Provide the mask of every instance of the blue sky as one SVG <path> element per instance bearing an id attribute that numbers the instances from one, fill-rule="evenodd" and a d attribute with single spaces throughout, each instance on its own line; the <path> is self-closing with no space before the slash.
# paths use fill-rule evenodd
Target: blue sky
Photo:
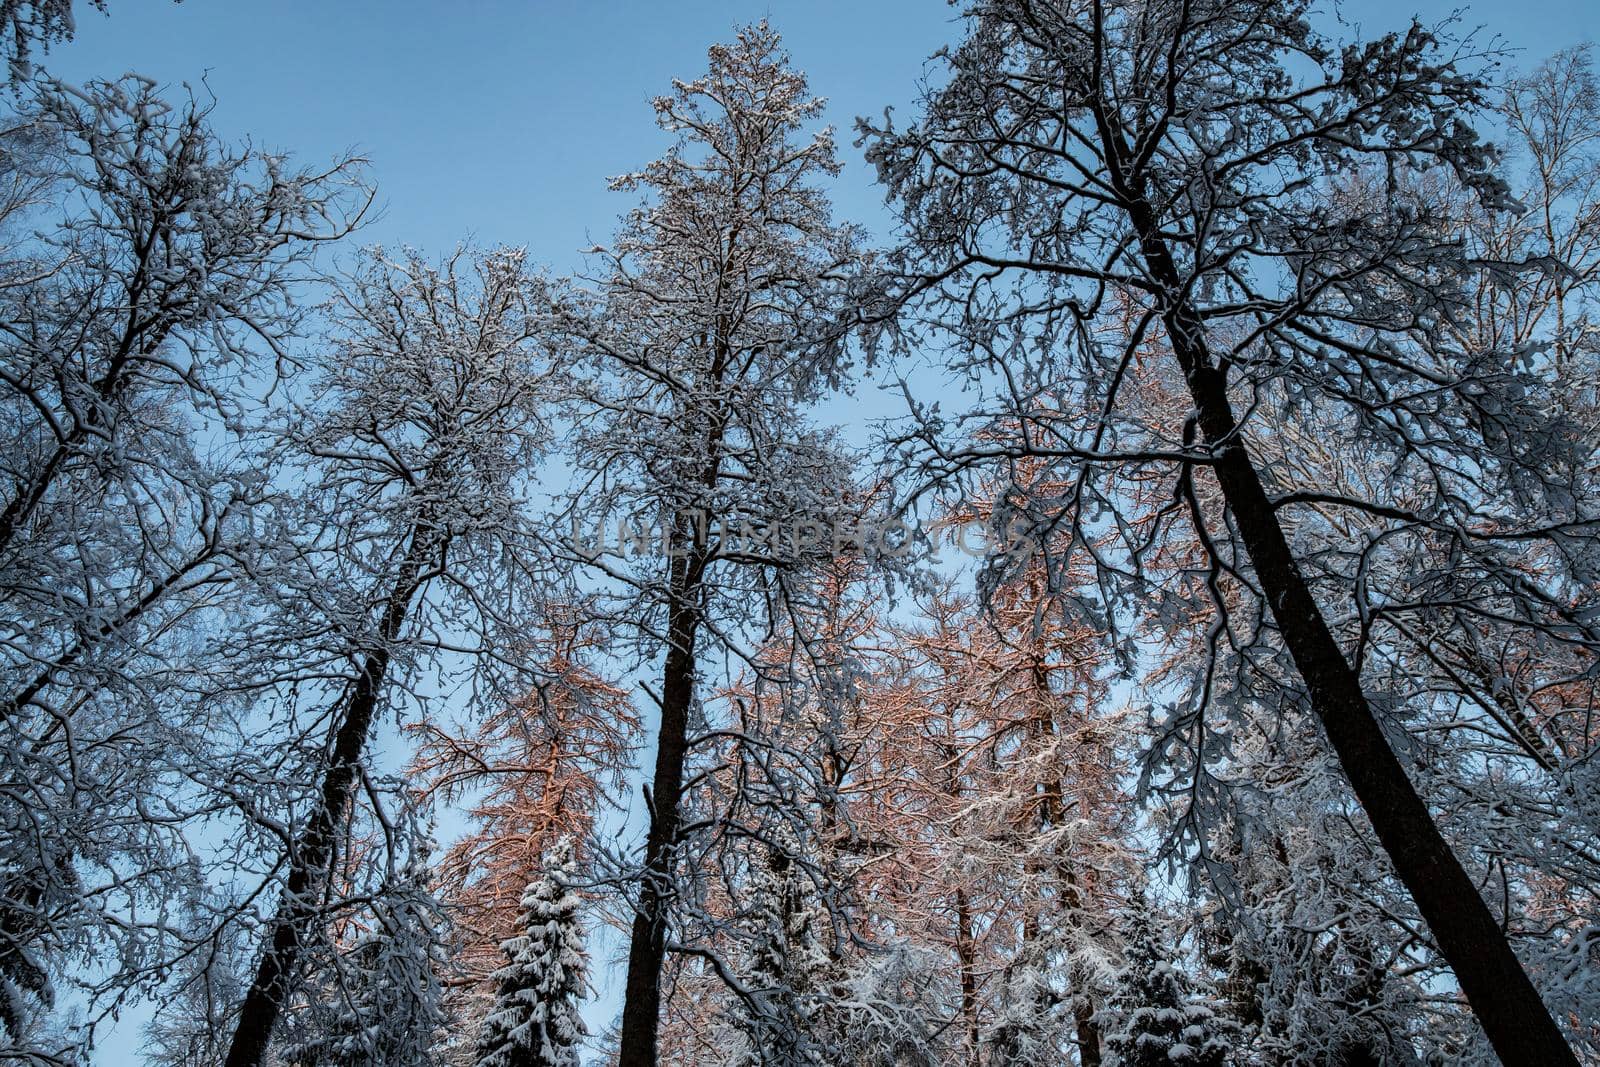
<path id="1" fill-rule="evenodd" d="M 578 265 L 578 249 L 606 240 L 629 198 L 606 192 L 605 177 L 633 169 L 658 154 L 663 144 L 647 102 L 677 76 L 692 77 L 703 68 L 705 47 L 743 22 L 769 16 L 829 107 L 848 166 L 834 194 L 839 213 L 883 234 L 888 222 L 869 170 L 849 143 L 853 118 L 892 105 L 908 116 L 927 56 L 958 33 L 945 0 L 590 0 L 459 0 L 455 3 L 392 0 L 112 0 L 110 17 L 81 11 L 78 39 L 44 59 L 50 71 L 72 82 L 135 70 L 168 84 L 205 80 L 219 100 L 213 123 L 229 139 L 246 137 L 314 164 L 351 149 L 371 158 L 382 210 L 363 239 L 442 253 L 468 237 L 481 244 L 527 245 L 534 259 L 562 272 Z M 1519 3 L 1481 3 L 1463 14 L 1466 26 L 1483 24 L 1530 65 L 1556 49 L 1600 37 L 1600 5 L 1591 0 L 1523 0 Z M 1343 18 L 1370 35 L 1401 26 L 1414 13 L 1432 21 L 1450 15 L 1453 0 L 1355 0 L 1343 6 Z M 135 1012 L 101 1048 L 97 1063 L 134 1064 L 143 1012 Z M 886 414 L 893 402 L 867 395 L 828 414 L 856 420 Z M 604 995 L 590 1021 L 603 1025 L 613 1010 L 620 976 L 601 972 Z"/>
<path id="2" fill-rule="evenodd" d="M 481 243 L 523 244 L 558 270 L 576 265 L 576 250 L 605 238 L 627 198 L 606 192 L 604 179 L 653 158 L 661 144 L 647 103 L 675 76 L 692 76 L 702 68 L 705 47 L 742 22 L 769 15 L 818 92 L 830 99 L 829 120 L 840 128 L 850 166 L 835 195 L 841 213 L 880 230 L 886 219 L 869 170 L 848 143 L 853 118 L 895 104 L 905 115 L 928 54 L 955 37 L 951 10 L 943 0 L 467 0 L 450 4 L 415 0 L 112 0 L 110 16 L 81 12 L 79 39 L 47 57 L 48 68 L 71 81 L 135 70 L 171 84 L 205 78 L 220 101 L 214 118 L 219 129 L 317 162 L 352 147 L 371 157 L 385 213 L 365 237 L 441 253 L 469 235 Z M 1532 59 L 1581 40 L 1600 37 L 1600 5 L 1590 0 L 1526 0 L 1473 7 L 1465 21 L 1487 24 Z M 1395 27 L 1414 12 L 1436 20 L 1458 5 L 1452 0 L 1357 0 L 1344 6 L 1345 17 L 1370 33 Z"/>
<path id="3" fill-rule="evenodd" d="M 605 238 L 629 199 L 606 191 L 605 177 L 633 169 L 657 154 L 661 145 L 648 102 L 677 76 L 691 77 L 704 67 L 705 47 L 740 23 L 769 14 L 819 92 L 831 98 L 830 119 L 846 135 L 855 115 L 912 102 L 922 61 L 950 34 L 950 13 L 939 0 L 829 0 L 764 4 L 732 2 L 576 2 L 569 0 L 443 3 L 318 0 L 113 0 L 110 16 L 80 14 L 80 38 L 46 59 L 51 71 L 72 80 L 136 70 L 168 83 L 205 79 L 219 99 L 216 126 L 315 162 L 352 147 L 371 157 L 386 212 L 365 238 L 443 252 L 468 235 L 483 243 L 527 244 L 535 257 L 560 269 L 576 265 L 575 250 Z M 852 149 L 853 165 L 838 199 L 844 214 L 882 216 L 868 169 Z"/>
<path id="4" fill-rule="evenodd" d="M 71 81 L 137 71 L 170 86 L 205 81 L 218 100 L 213 122 L 224 135 L 291 152 L 310 165 L 353 150 L 369 158 L 379 190 L 376 215 L 357 239 L 443 254 L 462 241 L 527 246 L 533 260 L 561 273 L 581 265 L 579 250 L 607 241 L 632 197 L 607 191 L 606 178 L 641 167 L 665 147 L 648 102 L 676 77 L 693 77 L 704 69 L 706 47 L 749 20 L 770 17 L 817 93 L 829 99 L 827 120 L 837 128 L 846 170 L 833 189 L 836 212 L 882 236 L 891 225 L 872 171 L 852 144 L 854 119 L 891 107 L 909 119 L 932 52 L 957 40 L 956 10 L 942 0 L 423 0 L 111 0 L 109 16 L 82 9 L 77 39 L 46 58 L 48 69 Z M 1485 25 L 1529 65 L 1559 48 L 1600 37 L 1600 3 L 1595 0 L 1501 0 L 1465 10 L 1464 26 Z M 1368 35 L 1402 27 L 1413 13 L 1431 22 L 1449 17 L 1461 0 L 1350 0 L 1340 8 L 1344 20 Z M 890 368 L 878 368 L 850 400 L 826 404 L 822 419 L 849 424 L 851 440 L 865 441 L 864 422 L 902 411 Z"/>

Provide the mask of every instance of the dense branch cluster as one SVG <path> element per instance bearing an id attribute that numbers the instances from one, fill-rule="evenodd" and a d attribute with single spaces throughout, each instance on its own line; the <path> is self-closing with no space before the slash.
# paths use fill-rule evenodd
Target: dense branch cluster
<path id="1" fill-rule="evenodd" d="M 521 248 L 343 249 L 374 199 L 362 159 L 311 168 L 219 138 L 207 103 L 135 76 L 73 87 L 32 72 L 30 55 L 73 34 L 71 3 L 0 0 L 0 38 L 14 82 L 0 147 L 0 1061 L 75 1065 L 141 1009 L 146 1062 L 182 1067 L 576 1067 L 578 1063 L 910 1067 L 1592 1062 L 1600 1058 L 1600 394 L 1600 91 L 1584 49 L 1498 81 L 1490 57 L 1428 26 L 1344 43 L 1303 0 L 971 0 L 910 125 L 861 120 L 857 132 L 899 222 L 882 249 L 830 206 L 842 154 L 817 98 L 765 21 L 745 27 L 653 106 L 665 154 L 610 183 L 635 204 L 575 277 L 550 277 Z M 828 424 L 868 365 L 898 380 L 907 406 L 872 437 Z"/>

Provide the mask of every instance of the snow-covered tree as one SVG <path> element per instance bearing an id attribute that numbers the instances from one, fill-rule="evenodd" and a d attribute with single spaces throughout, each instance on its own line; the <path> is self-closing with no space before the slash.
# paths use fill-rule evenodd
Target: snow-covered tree
<path id="1" fill-rule="evenodd" d="M 572 444 L 576 473 L 569 518 L 588 548 L 586 562 L 616 590 L 602 616 L 660 673 L 650 689 L 661 710 L 655 760 L 649 779 L 649 826 L 639 875 L 621 1039 L 624 1064 L 654 1062 L 664 959 L 677 891 L 686 765 L 702 696 L 701 665 L 719 648 L 739 656 L 741 635 L 762 634 L 764 621 L 782 612 L 789 564 L 818 551 L 795 540 L 798 529 L 839 515 L 849 469 L 829 435 L 808 426 L 807 409 L 827 388 L 840 367 L 842 331 L 835 325 L 858 266 L 857 232 L 834 222 L 819 182 L 838 172 L 831 132 L 803 133 L 822 108 L 781 50 L 777 33 L 760 23 L 710 51 L 710 71 L 656 101 L 657 122 L 676 142 L 664 157 L 612 184 L 645 195 L 645 204 L 628 215 L 611 247 L 595 252 L 601 267 L 592 292 L 576 292 L 567 307 L 571 343 L 585 358 L 578 431 Z M 649 542 L 640 552 L 611 541 L 620 521 L 640 526 Z"/>
<path id="2" fill-rule="evenodd" d="M 737 912 L 718 932 L 721 938 L 703 938 L 704 959 L 715 959 L 714 977 L 681 970 L 663 1047 L 676 1056 L 729 1067 L 748 1067 L 847 1064 L 851 1067 L 926 1067 L 945 1062 L 953 1044 L 942 1037 L 952 987 L 934 955 L 903 940 L 891 944 L 869 943 L 861 936 L 841 937 L 840 924 L 849 918 L 824 896 L 837 888 L 818 885 L 814 853 L 784 825 L 754 839 L 744 853 L 730 906 Z"/>
<path id="3" fill-rule="evenodd" d="M 76 32 L 76 18 L 73 8 L 73 0 L 0 0 L 0 56 L 8 63 L 10 80 L 14 83 L 28 76 L 32 71 L 31 61 L 35 50 L 47 50 L 54 43 L 71 39 Z M 90 7 L 101 12 L 106 10 L 108 0 L 89 0 Z"/>
<path id="4" fill-rule="evenodd" d="M 695 950 L 674 972 L 674 995 L 663 1021 L 661 1055 L 665 1059 L 728 1063 L 834 1060 L 858 1064 L 938 1061 L 944 981 L 934 952 L 921 951 L 886 925 L 915 920 L 872 907 L 855 875 L 888 849 L 874 805 L 885 780 L 885 763 L 904 758 L 903 739 L 890 736 L 873 719 L 874 658 L 888 636 L 877 619 L 878 569 L 852 547 L 790 576 L 791 617 L 704 705 L 709 742 L 700 749 L 703 768 L 687 800 L 692 818 L 715 819 L 717 845 L 693 856 L 700 866 L 679 876 L 680 893 L 695 894 L 693 909 L 683 907 L 677 937 Z"/>
<path id="5" fill-rule="evenodd" d="M 252 948 L 241 927 L 217 923 L 208 908 L 193 918 L 190 940 L 194 949 L 181 960 L 172 979 L 167 983 L 153 1019 L 145 1027 L 142 1053 L 151 1067 L 223 1067 L 234 1014 L 247 984 Z"/>
<path id="6" fill-rule="evenodd" d="M 1251 680 L 1267 683 L 1316 717 L 1384 854 L 1491 1041 L 1504 1054 L 1573 1064 L 1572 1051 L 1489 903 L 1486 874 L 1431 813 L 1421 763 L 1392 730 L 1402 704 L 1493 703 L 1492 690 L 1451 664 L 1448 688 L 1396 703 L 1390 650 L 1438 651 L 1428 626 L 1447 626 L 1454 644 L 1488 628 L 1545 649 L 1568 683 L 1592 670 L 1600 640 L 1585 604 L 1593 587 L 1595 523 L 1578 485 L 1589 445 L 1557 416 L 1557 387 L 1526 346 L 1460 328 L 1494 286 L 1518 287 L 1562 270 L 1548 260 L 1477 258 L 1461 231 L 1467 208 L 1495 216 L 1515 208 L 1472 121 L 1492 100 L 1477 60 L 1441 32 L 1417 25 L 1367 41 L 1344 43 L 1319 33 L 1310 3 L 1225 0 L 976 0 L 966 6 L 968 32 L 914 126 L 863 131 L 907 226 L 897 273 L 912 304 L 903 337 L 952 339 L 986 393 L 969 419 L 923 408 L 905 439 L 922 489 L 1027 457 L 1050 465 L 1049 487 L 1014 510 L 1031 529 L 1058 537 L 1057 560 L 1090 560 L 1096 573 L 1077 598 L 1085 618 L 1102 620 L 1131 659 L 1139 631 L 1158 641 L 1193 619 L 1210 630 L 1203 657 L 1184 668 L 1184 694 L 1162 709 L 1150 767 L 1199 802 L 1177 827 L 1193 849 L 1218 811 L 1215 770 Z M 1336 487 L 1291 460 L 1303 441 L 1331 452 L 1339 470 L 1373 473 Z M 1333 513 L 1358 526 L 1360 537 L 1333 544 L 1313 534 Z M 1158 567 L 1162 550 L 1182 544 L 1182 572 Z"/>
<path id="7" fill-rule="evenodd" d="M 580 898 L 573 885 L 576 874 L 572 843 L 563 839 L 551 848 L 539 878 L 529 884 L 522 900 L 521 932 L 501 945 L 508 963 L 493 975 L 498 984 L 498 997 L 479 1034 L 476 1067 L 577 1067 L 580 1043 L 586 1033 L 579 1007 L 587 992 L 587 970 Z"/>
<path id="8" fill-rule="evenodd" d="M 992 1061 L 1026 1067 L 1042 1067 L 1063 1062 L 1064 1050 L 1075 1043 L 1079 1046 L 1079 1063 L 1101 1062 L 1101 1038 L 1098 1021 L 1089 1034 L 1077 1025 L 1051 971 L 1051 954 L 1037 937 L 1025 943 L 1001 974 L 993 1020 L 988 1026 L 984 1044 Z M 1085 1039 L 1092 1034 L 1092 1047 Z"/>
<path id="9" fill-rule="evenodd" d="M 1037 1046 L 1035 1057 L 1061 1057 L 1075 1044 L 1091 1064 L 1100 1050 L 1095 1013 L 1115 945 L 1114 912 L 1140 861 L 1127 833 L 1129 800 L 1123 791 L 1126 713 L 1104 706 L 1095 636 L 1058 609 L 1041 570 L 991 591 L 989 606 L 946 590 L 917 599 L 903 618 L 884 625 L 858 683 L 862 694 L 851 772 L 863 785 L 847 792 L 846 816 L 862 859 L 855 887 L 869 928 L 877 923 L 946 959 L 948 985 L 961 991 L 951 1038 L 959 1035 L 971 1061 L 986 1048 Z M 992 499 L 975 493 L 969 506 L 990 510 Z"/>
<path id="10" fill-rule="evenodd" d="M 352 161 L 322 171 L 297 169 L 283 156 L 224 144 L 210 127 L 209 104 L 165 96 L 150 81 L 133 77 L 76 87 L 39 82 L 4 135 L 7 219 L 0 277 L 0 697 L 0 755 L 7 787 L 0 799 L 0 968 L 12 993 L 1 1029 L 12 1034 L 24 1008 L 48 1003 L 52 959 L 73 951 L 115 963 L 97 975 L 80 974 L 91 1029 L 193 946 L 172 942 L 186 926 L 166 911 L 202 888 L 182 826 L 206 807 L 189 790 L 195 754 L 208 746 L 215 708 L 190 699 L 193 685 L 214 670 L 249 568 L 250 524 L 266 488 L 241 442 L 242 416 L 253 408 L 249 384 L 265 386 L 284 347 L 300 328 L 295 301 L 317 244 L 349 231 L 366 203 Z"/>
<path id="11" fill-rule="evenodd" d="M 372 904 L 347 920 L 346 944 L 336 949 L 313 988 L 317 999 L 301 1009 L 277 1056 L 290 1067 L 430 1067 L 433 1049 L 446 1018 L 442 1005 L 442 976 L 445 971 L 446 935 L 444 913 L 431 888 L 432 874 L 415 858 L 392 884 L 378 886 Z"/>
<path id="12" fill-rule="evenodd" d="M 1352 589 L 1358 602 L 1384 603 L 1364 641 L 1365 685 L 1395 724 L 1404 724 L 1410 770 L 1464 863 L 1499 887 L 1487 896 L 1506 916 L 1507 934 L 1580 1046 L 1600 1036 L 1572 1021 L 1593 1016 L 1594 987 L 1569 965 L 1574 933 L 1588 927 L 1592 892 L 1596 874 L 1581 857 L 1599 841 L 1574 756 L 1594 744 L 1577 710 L 1594 692 L 1583 651 L 1538 624 L 1461 556 L 1450 538 L 1408 536 L 1403 526 L 1376 542 L 1361 510 L 1319 504 L 1284 519 L 1309 571 L 1330 591 Z M 1287 702 L 1279 673 L 1260 664 L 1235 684 L 1223 807 L 1227 814 L 1213 841 L 1227 851 L 1216 895 L 1241 989 L 1248 986 L 1266 1057 L 1316 1062 L 1405 1059 L 1426 1048 L 1471 1061 L 1492 1055 L 1456 1004 L 1427 994 L 1443 964 L 1426 939 L 1416 940 L 1413 908 L 1390 884 L 1377 844 L 1341 796 L 1302 704 Z M 1596 182 L 1600 166 L 1590 120 L 1597 96 L 1585 53 L 1574 50 L 1509 80 L 1501 107 L 1506 137 L 1503 171 L 1528 212 L 1488 212 L 1453 182 L 1435 176 L 1428 188 L 1466 246 L 1490 263 L 1560 262 L 1564 268 L 1524 276 L 1513 286 L 1489 272 L 1469 289 L 1471 309 L 1451 328 L 1465 351 L 1523 351 L 1527 382 L 1543 390 L 1553 460 L 1574 485 L 1587 484 L 1596 472 L 1593 392 L 1570 383 L 1595 357 L 1587 343 L 1596 285 Z M 1375 450 L 1349 448 L 1318 412 L 1267 407 L 1258 414 L 1257 452 L 1267 466 L 1334 496 L 1381 502 L 1401 510 L 1426 509 L 1433 490 L 1425 470 L 1396 469 Z M 1545 546 L 1538 539 L 1498 551 L 1496 566 L 1537 586 L 1550 576 Z M 1184 672 L 1204 662 L 1210 616 L 1196 619 Z"/>
<path id="13" fill-rule="evenodd" d="M 366 255 L 334 299 L 327 357 L 310 405 L 289 415 L 270 458 L 301 481 L 275 515 L 284 544 L 257 573 L 263 612 L 218 687 L 245 692 L 274 729 L 291 729 L 299 744 L 273 746 L 265 755 L 288 764 L 274 770 L 295 792 L 271 797 L 256 817 L 275 828 L 281 854 L 271 871 L 282 880 L 274 913 L 264 922 L 261 960 L 243 1003 L 228 1060 L 229 1067 L 259 1067 L 296 983 L 306 946 L 318 939 L 329 909 L 330 868 L 345 846 L 357 789 L 372 797 L 365 750 L 379 720 L 418 706 L 417 674 L 445 644 L 457 651 L 474 699 L 497 707 L 532 688 L 536 665 L 498 656 L 536 621 L 542 557 L 524 488 L 550 435 L 543 414 L 549 376 L 539 341 L 548 302 L 519 249 L 479 254 L 461 251 L 434 267 L 415 255 L 392 261 L 376 250 Z M 278 805 L 295 803 L 296 818 L 285 842 Z"/>
<path id="14" fill-rule="evenodd" d="M 1197 978 L 1214 973 L 1230 1014 L 1245 1027 L 1244 1041 L 1262 1062 L 1292 1064 L 1408 1063 L 1424 1048 L 1461 1055 L 1471 1023 L 1457 1005 L 1430 995 L 1416 976 L 1427 973 L 1426 954 L 1391 917 L 1406 911 L 1401 889 L 1389 878 L 1375 841 L 1349 830 L 1349 801 L 1311 723 L 1300 712 L 1279 708 L 1261 714 L 1261 731 L 1239 736 L 1230 770 L 1236 777 L 1230 799 L 1234 814 L 1216 826 L 1206 849 L 1208 876 L 1195 881 L 1208 890 L 1201 895 L 1198 934 L 1205 965 L 1194 967 Z"/>
<path id="15" fill-rule="evenodd" d="M 1586 47 L 1492 83 L 1493 58 L 1428 26 L 1347 43 L 1309 0 L 961 0 L 963 39 L 938 54 L 913 126 L 863 121 L 859 132 L 903 224 L 883 254 L 833 216 L 825 188 L 841 168 L 822 105 L 764 21 L 710 50 L 708 70 L 654 102 L 665 154 L 612 184 L 638 201 L 576 279 L 546 282 L 523 250 L 362 253 L 339 274 L 314 257 L 358 225 L 371 198 L 355 159 L 315 171 L 215 136 L 207 95 L 135 77 L 68 87 L 30 65 L 111 0 L 0 0 L 0 52 L 11 68 L 0 135 L 0 1063 L 77 1064 L 143 1001 L 146 1060 L 167 1067 L 575 1067 L 584 1039 L 587 916 L 630 930 L 624 1006 L 601 1052 L 625 1067 L 931 1067 L 1568 1062 L 1600 1054 L 1600 88 Z M 859 354 L 902 380 L 910 417 L 868 456 L 830 420 Z M 926 535 L 991 546 L 978 573 L 900 557 Z M 601 814 L 639 770 L 643 840 L 610 842 Z M 468 824 L 435 865 L 418 804 Z M 930 516 L 933 528 L 884 544 L 883 515 Z M 960 407 L 922 395 L 945 372 L 970 386 Z M 630 767 L 636 732 L 655 729 L 653 763 Z M 1506 143 L 1491 150 L 1472 130 L 1484 116 Z"/>
<path id="16" fill-rule="evenodd" d="M 1198 1067 L 1225 1067 L 1235 1062 L 1236 1025 L 1212 1004 L 1194 995 L 1193 985 L 1183 962 L 1174 954 L 1175 939 L 1148 906 L 1141 902 L 1131 911 L 1126 930 L 1126 962 L 1106 1012 L 1112 1021 L 1105 1038 L 1110 1067 L 1166 1067 L 1183 1064 Z"/>
<path id="17" fill-rule="evenodd" d="M 0 56 L 7 64 L 10 81 L 15 85 L 35 73 L 35 53 L 48 51 L 52 45 L 71 40 L 77 33 L 77 19 L 84 9 L 74 10 L 75 0 L 0 0 Z M 85 0 L 86 9 L 102 14 L 108 12 L 109 0 Z"/>
<path id="18" fill-rule="evenodd" d="M 746 906 L 741 919 L 745 941 L 739 976 L 745 988 L 740 992 L 737 1025 L 745 1040 L 742 1067 L 812 1067 L 828 1062 L 828 1036 L 823 1029 L 829 991 L 825 984 L 829 962 L 817 925 L 824 919 L 794 868 L 796 848 L 771 848 L 751 862 L 741 894 Z M 791 835 L 782 835 L 791 846 L 797 843 Z"/>
<path id="19" fill-rule="evenodd" d="M 1000 997 L 999 1011 L 1011 1011 L 1010 994 L 1033 1000 L 1042 1009 L 1032 1036 L 1036 1044 L 1051 1033 L 1050 1018 L 1058 998 L 1073 1018 L 1072 1043 L 1086 1067 L 1099 1064 L 1100 1035 L 1095 1020 L 1101 997 L 1099 983 L 1115 941 L 1113 917 L 1141 860 L 1132 842 L 1131 799 L 1124 786 L 1130 768 L 1123 742 L 1132 718 L 1124 706 L 1111 704 L 1106 683 L 1111 657 L 1093 617 L 1085 618 L 1077 599 L 1093 573 L 1082 558 L 1067 563 L 1058 558 L 1065 546 L 1046 538 L 1015 569 L 993 568 L 979 576 L 982 601 L 963 625 L 980 735 L 994 756 L 970 806 L 978 855 L 1007 848 L 1020 860 L 1013 917 L 1020 931 L 1005 970 L 1014 987 Z M 1025 460 L 1010 465 L 1004 477 L 982 477 L 946 522 L 977 524 L 1002 544 L 1017 501 L 1061 493 L 1066 487 L 1046 484 L 1047 464 Z M 1065 982 L 1047 993 L 1048 975 L 1058 970 Z"/>

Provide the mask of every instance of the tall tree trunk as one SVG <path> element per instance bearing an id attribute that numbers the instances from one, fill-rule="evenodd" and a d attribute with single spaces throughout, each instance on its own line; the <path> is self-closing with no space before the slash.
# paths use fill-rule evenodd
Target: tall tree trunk
<path id="1" fill-rule="evenodd" d="M 380 620 L 380 647 L 366 655 L 350 691 L 325 772 L 317 809 L 289 855 L 290 871 L 271 929 L 271 938 L 244 999 L 226 1060 L 226 1067 L 262 1067 L 273 1032 L 293 988 L 309 934 L 319 911 L 318 900 L 333 854 L 338 829 L 348 810 L 357 770 L 391 660 L 390 645 L 398 635 L 418 592 L 432 574 L 423 572 L 425 561 L 444 548 L 444 541 L 433 528 L 419 523 L 410 533 L 407 553 Z"/>
<path id="2" fill-rule="evenodd" d="M 977 997 L 976 952 L 971 911 L 965 889 L 957 888 L 955 896 L 956 910 L 956 948 L 960 974 L 961 1010 L 966 1032 L 964 1038 L 968 1067 L 981 1067 L 981 1041 Z"/>
<path id="3" fill-rule="evenodd" d="M 698 547 L 691 558 L 673 559 L 669 565 L 669 586 L 672 591 L 666 653 L 661 692 L 658 746 L 650 797 L 650 824 L 646 844 L 644 875 L 632 928 L 619 1049 L 619 1067 L 654 1067 L 656 1061 L 662 973 L 665 957 L 668 913 L 671 901 L 687 745 L 687 724 L 694 697 L 695 647 L 700 626 L 699 586 L 706 559 Z"/>
<path id="4" fill-rule="evenodd" d="M 1102 1060 L 1101 1044 L 1102 1040 L 1100 1027 L 1095 1018 L 1095 1010 L 1091 999 L 1085 993 L 1073 996 L 1073 1012 L 1081 1067 L 1100 1067 Z"/>
<path id="5" fill-rule="evenodd" d="M 1196 408 L 1200 430 L 1210 448 L 1211 463 L 1275 622 L 1306 686 L 1307 693 L 1359 801 L 1402 883 L 1407 887 L 1496 1052 L 1507 1064 L 1577 1065 L 1576 1058 L 1513 951 L 1506 935 L 1438 828 L 1388 742 L 1351 667 L 1316 604 L 1248 451 L 1227 395 L 1226 378 L 1209 353 L 1202 323 L 1190 301 L 1155 214 L 1136 181 L 1118 177 L 1114 183 L 1137 233 L 1146 267 L 1164 292 L 1163 322 Z M 1133 155 L 1101 115 L 1101 128 L 1114 176 Z"/>
<path id="6" fill-rule="evenodd" d="M 1083 967 L 1074 963 L 1069 977 L 1076 1037 L 1081 1067 L 1100 1067 L 1102 1060 L 1102 1038 L 1100 1026 L 1095 1019 L 1095 1006 L 1091 984 Z M 1036 742 L 1056 736 L 1055 710 L 1057 699 L 1049 684 L 1048 651 L 1035 640 L 1029 669 L 1033 698 L 1029 726 L 1029 734 Z M 1041 836 L 1062 825 L 1066 807 L 1064 786 L 1060 775 L 1046 773 L 1035 786 L 1039 798 L 1037 831 Z M 1068 922 L 1076 929 L 1082 929 L 1082 914 L 1087 902 L 1069 855 L 1057 855 L 1055 866 L 1062 883 Z"/>

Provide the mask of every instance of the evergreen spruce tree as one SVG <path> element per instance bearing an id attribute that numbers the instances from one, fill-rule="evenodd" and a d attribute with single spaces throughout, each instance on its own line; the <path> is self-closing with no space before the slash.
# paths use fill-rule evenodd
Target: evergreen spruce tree
<path id="1" fill-rule="evenodd" d="M 586 986 L 586 965 L 578 897 L 572 888 L 575 867 L 571 843 L 565 839 L 553 848 L 540 877 L 529 885 L 522 901 L 522 932 L 501 945 L 509 963 L 494 975 L 500 987 L 495 1006 L 484 1022 L 478 1045 L 477 1067 L 578 1067 L 578 1044 L 586 1032 L 578 1011 Z"/>
<path id="2" fill-rule="evenodd" d="M 1189 975 L 1163 948 L 1164 942 L 1156 919 L 1146 903 L 1136 902 L 1129 926 L 1127 942 L 1127 963 L 1111 1005 L 1112 1024 L 1105 1040 L 1112 1067 L 1226 1067 L 1234 1062 L 1235 1024 L 1193 993 Z"/>

